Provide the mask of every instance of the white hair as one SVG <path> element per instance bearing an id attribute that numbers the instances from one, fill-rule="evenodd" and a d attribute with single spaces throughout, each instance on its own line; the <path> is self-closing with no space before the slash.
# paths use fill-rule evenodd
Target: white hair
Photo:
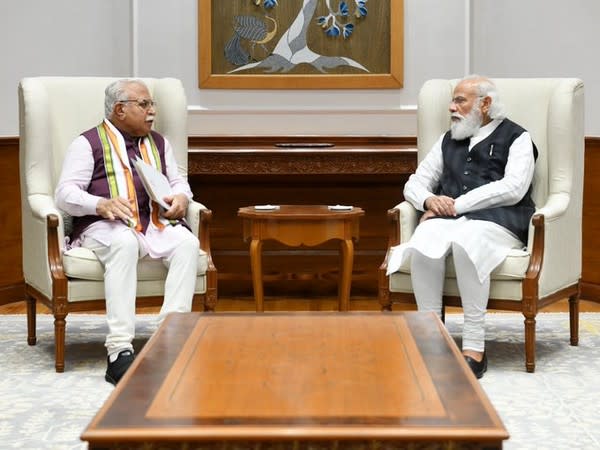
<path id="1" fill-rule="evenodd" d="M 472 74 L 462 79 L 461 81 L 472 81 L 476 85 L 478 94 L 481 97 L 490 97 L 491 101 L 488 116 L 492 119 L 504 119 L 506 116 L 505 108 L 499 98 L 496 86 L 490 79 L 476 74 Z"/>
<path id="2" fill-rule="evenodd" d="M 129 100 L 125 92 L 126 87 L 132 84 L 136 84 L 141 85 L 147 88 L 146 84 L 142 80 L 136 79 L 119 79 L 109 84 L 105 90 L 105 100 L 104 105 L 105 113 L 105 117 L 109 118 L 113 111 L 116 104 L 122 101 Z"/>

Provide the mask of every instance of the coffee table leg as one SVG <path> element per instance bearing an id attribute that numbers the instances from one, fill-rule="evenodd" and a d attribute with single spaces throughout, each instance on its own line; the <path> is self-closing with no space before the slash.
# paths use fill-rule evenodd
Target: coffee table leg
<path id="1" fill-rule="evenodd" d="M 264 312 L 264 296 L 263 292 L 262 269 L 261 255 L 262 241 L 253 239 L 250 244 L 250 255 L 252 278 L 256 309 L 257 312 Z"/>
<path id="2" fill-rule="evenodd" d="M 341 260 L 341 270 L 339 282 L 339 311 L 349 311 L 349 302 L 351 286 L 353 259 L 353 241 L 351 240 L 341 240 L 340 246 Z"/>

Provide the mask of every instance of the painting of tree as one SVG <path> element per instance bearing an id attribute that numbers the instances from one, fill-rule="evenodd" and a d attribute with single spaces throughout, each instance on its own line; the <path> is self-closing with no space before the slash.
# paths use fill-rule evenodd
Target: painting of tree
<path id="1" fill-rule="evenodd" d="M 403 11 L 401 0 L 198 0 L 199 32 L 199 61 L 200 87 L 212 88 L 397 88 L 402 86 Z"/>

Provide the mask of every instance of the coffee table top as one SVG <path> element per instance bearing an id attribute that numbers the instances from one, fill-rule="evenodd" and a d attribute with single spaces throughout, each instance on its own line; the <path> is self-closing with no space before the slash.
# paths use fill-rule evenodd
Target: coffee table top
<path id="1" fill-rule="evenodd" d="M 286 439 L 476 439 L 498 443 L 509 436 L 479 384 L 462 359 L 460 352 L 435 314 L 414 312 L 392 313 L 273 313 L 171 314 L 145 346 L 128 372 L 83 434 L 82 439 L 97 443 L 116 439 L 173 440 L 174 436 L 183 440 Z"/>

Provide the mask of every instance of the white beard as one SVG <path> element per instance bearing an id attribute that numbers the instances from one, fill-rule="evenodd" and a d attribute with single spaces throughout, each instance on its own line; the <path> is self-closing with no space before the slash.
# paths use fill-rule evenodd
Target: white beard
<path id="1" fill-rule="evenodd" d="M 453 113 L 451 117 L 459 120 L 452 120 L 450 130 L 452 139 L 457 140 L 461 140 L 472 137 L 473 135 L 477 133 L 481 126 L 483 118 L 481 111 L 475 107 L 465 116 L 463 116 L 458 113 Z"/>

